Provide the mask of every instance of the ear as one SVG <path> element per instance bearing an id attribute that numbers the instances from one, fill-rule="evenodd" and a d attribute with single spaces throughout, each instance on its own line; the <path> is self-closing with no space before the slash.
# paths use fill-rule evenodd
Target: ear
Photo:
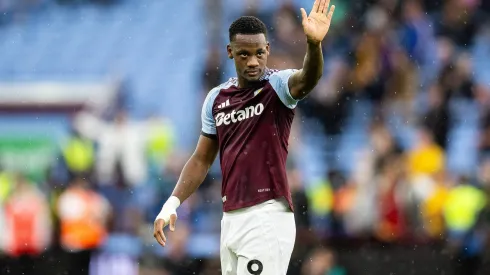
<path id="1" fill-rule="evenodd" d="M 267 42 L 266 47 L 267 55 L 271 54 L 270 53 L 270 44 L 271 43 Z"/>
<path id="2" fill-rule="evenodd" d="M 227 47 L 227 54 L 229 59 L 233 59 L 232 50 L 232 48 L 230 44 L 228 44 Z"/>

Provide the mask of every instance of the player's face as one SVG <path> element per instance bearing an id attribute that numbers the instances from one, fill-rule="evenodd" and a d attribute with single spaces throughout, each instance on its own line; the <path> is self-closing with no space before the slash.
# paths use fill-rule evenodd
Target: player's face
<path id="1" fill-rule="evenodd" d="M 242 78 L 249 82 L 253 82 L 258 81 L 263 74 L 264 73 L 269 53 L 269 43 L 267 42 L 264 34 L 247 35 L 237 34 L 232 42 L 227 46 L 228 56 L 234 59 L 237 72 L 239 78 Z"/>

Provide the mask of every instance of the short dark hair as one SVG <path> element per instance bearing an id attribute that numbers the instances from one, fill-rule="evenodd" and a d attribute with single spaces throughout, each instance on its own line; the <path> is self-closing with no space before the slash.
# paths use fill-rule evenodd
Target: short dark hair
<path id="1" fill-rule="evenodd" d="M 229 31 L 229 35 L 230 43 L 234 39 L 237 34 L 245 34 L 250 35 L 263 33 L 266 37 L 267 31 L 266 26 L 261 20 L 256 17 L 252 16 L 242 16 L 236 20 L 230 25 Z"/>

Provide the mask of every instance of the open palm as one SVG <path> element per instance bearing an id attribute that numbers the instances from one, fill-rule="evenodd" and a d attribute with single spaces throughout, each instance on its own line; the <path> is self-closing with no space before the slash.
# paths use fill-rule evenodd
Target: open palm
<path id="1" fill-rule="evenodd" d="M 305 9 L 301 8 L 302 19 L 302 23 L 304 31 L 308 41 L 315 43 L 320 43 L 328 32 L 333 14 L 335 9 L 334 5 L 330 6 L 330 0 L 315 0 L 313 7 L 309 15 L 307 15 Z"/>

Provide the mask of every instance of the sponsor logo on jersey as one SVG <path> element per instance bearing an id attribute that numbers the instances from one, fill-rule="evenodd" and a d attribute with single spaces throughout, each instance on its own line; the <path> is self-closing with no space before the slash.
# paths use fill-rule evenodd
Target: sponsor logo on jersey
<path id="1" fill-rule="evenodd" d="M 216 124 L 217 127 L 223 125 L 221 124 L 228 125 L 232 123 L 236 123 L 252 117 L 260 115 L 264 110 L 264 106 L 261 102 L 258 105 L 252 106 L 247 107 L 238 111 L 234 110 L 229 113 L 227 113 L 221 112 L 217 114 L 215 118 Z"/>

